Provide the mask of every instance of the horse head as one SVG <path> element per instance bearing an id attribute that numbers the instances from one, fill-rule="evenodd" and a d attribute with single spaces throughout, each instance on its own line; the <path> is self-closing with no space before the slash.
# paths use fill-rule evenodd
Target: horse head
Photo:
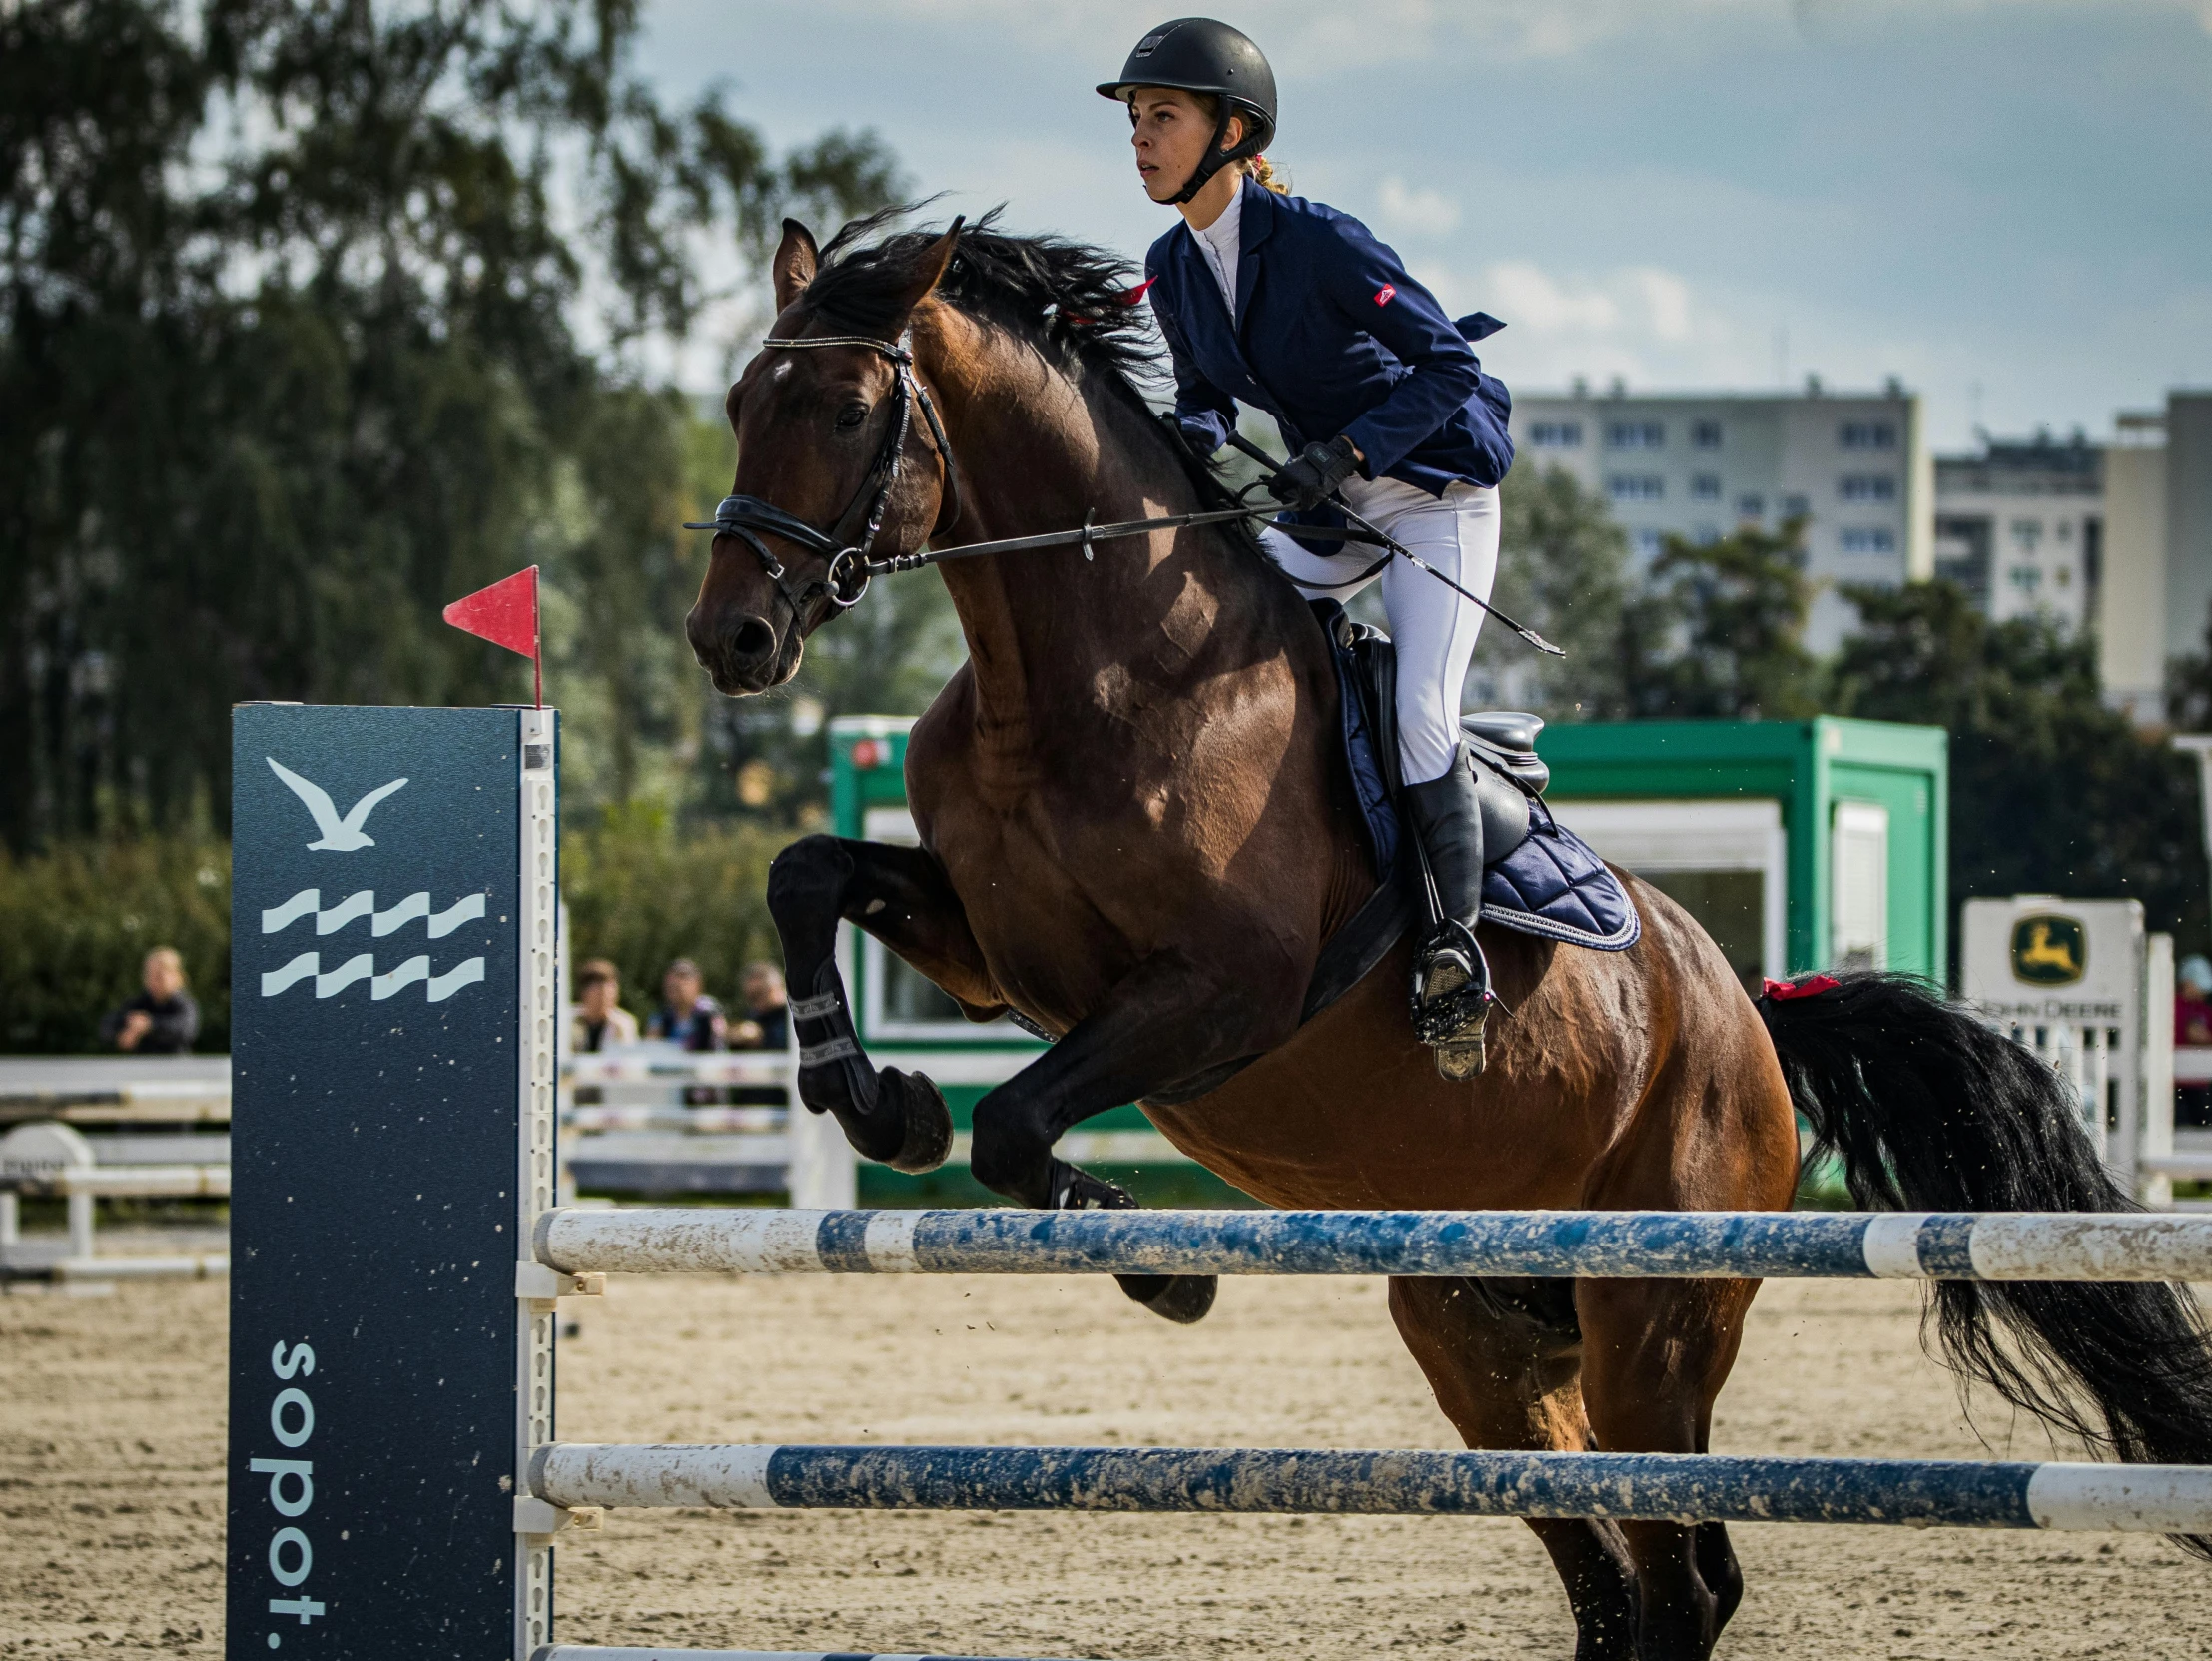
<path id="1" fill-rule="evenodd" d="M 717 689 L 730 696 L 757 693 L 788 681 L 799 667 L 806 637 L 865 591 L 868 559 L 913 551 L 933 534 L 953 497 L 952 457 L 938 452 L 934 420 L 916 412 L 929 396 L 914 375 L 910 329 L 949 265 L 962 228 L 958 221 L 940 237 L 913 236 L 910 256 L 882 269 L 863 292 L 842 294 L 835 310 L 807 300 L 824 258 L 806 227 L 789 219 L 771 266 L 778 315 L 765 344 L 727 394 L 725 409 L 739 448 L 732 494 L 719 511 L 708 569 L 686 624 L 686 636 Z"/>

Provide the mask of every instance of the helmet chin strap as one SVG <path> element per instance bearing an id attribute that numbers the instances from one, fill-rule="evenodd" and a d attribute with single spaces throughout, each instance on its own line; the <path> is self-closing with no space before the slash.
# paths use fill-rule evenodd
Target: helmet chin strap
<path id="1" fill-rule="evenodd" d="M 1237 113 L 1231 110 L 1224 98 L 1222 111 L 1206 149 L 1182 189 L 1168 201 L 1177 206 L 1189 203 L 1221 168 L 1236 158 L 1223 149 L 1222 142 L 1226 136 L 1229 120 Z"/>
<path id="2" fill-rule="evenodd" d="M 1231 162 L 1247 159 L 1261 150 L 1268 136 L 1263 123 L 1255 124 L 1262 130 L 1256 131 L 1253 119 L 1247 112 L 1230 108 L 1224 98 L 1223 109 L 1206 150 L 1181 190 L 1168 200 L 1168 205 L 1180 206 L 1192 200 L 1221 168 Z M 1246 129 L 1244 137 L 1233 148 L 1223 149 L 1223 143 L 1231 118 L 1242 120 Z"/>

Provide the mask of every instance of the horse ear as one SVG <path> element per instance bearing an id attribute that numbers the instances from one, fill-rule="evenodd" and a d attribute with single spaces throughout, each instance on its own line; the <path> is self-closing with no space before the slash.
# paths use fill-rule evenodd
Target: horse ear
<path id="1" fill-rule="evenodd" d="M 903 304 L 902 317 L 912 312 L 939 284 L 950 264 L 965 224 L 965 215 L 955 219 L 945 234 L 924 250 L 913 268 L 909 289 Z"/>
<path id="2" fill-rule="evenodd" d="M 780 313 L 802 294 L 816 274 L 819 264 L 819 251 L 812 233 L 800 222 L 788 218 L 783 221 L 783 238 L 770 264 L 777 309 Z"/>

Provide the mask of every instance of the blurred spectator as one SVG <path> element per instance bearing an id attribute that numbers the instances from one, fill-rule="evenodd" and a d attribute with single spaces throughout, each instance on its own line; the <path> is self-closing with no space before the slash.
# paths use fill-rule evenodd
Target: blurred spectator
<path id="1" fill-rule="evenodd" d="M 704 993 L 701 972 L 690 959 L 678 959 L 664 972 L 662 1006 L 651 1016 L 646 1029 L 647 1038 L 676 1043 L 688 1051 L 710 1051 L 723 1049 L 726 1038 L 725 1016 L 718 1002 Z"/>
<path id="2" fill-rule="evenodd" d="M 594 959 L 585 961 L 577 970 L 577 997 L 572 1026 L 572 1047 L 577 1053 L 595 1053 L 610 1046 L 637 1044 L 640 1032 L 635 1017 L 619 1005 L 619 973 L 610 960 Z"/>
<path id="3" fill-rule="evenodd" d="M 2183 960 L 2177 972 L 2177 991 L 2175 1013 L 2175 1043 L 2181 1046 L 2212 1047 L 2212 960 L 2202 955 L 2193 955 Z"/>
<path id="4" fill-rule="evenodd" d="M 185 989 L 186 981 L 180 954 L 174 948 L 163 946 L 149 951 L 142 966 L 143 990 L 114 1012 L 102 1023 L 102 1036 L 118 1050 L 139 1054 L 181 1054 L 189 1051 L 199 1028 L 199 1013 L 195 1001 Z"/>
<path id="5" fill-rule="evenodd" d="M 781 971 L 774 963 L 756 960 L 742 971 L 741 988 L 746 1008 L 745 1017 L 729 1025 L 728 1038 L 730 1049 L 786 1049 L 790 1038 L 786 988 Z"/>
<path id="6" fill-rule="evenodd" d="M 2182 1047 L 2212 1047 L 2212 959 L 2193 954 L 2182 961 L 2176 971 L 2175 1044 Z M 2176 1086 L 2175 1121 L 2177 1128 L 2196 1130 L 2212 1126 L 2212 1088 L 2205 1084 L 2183 1082 Z"/>

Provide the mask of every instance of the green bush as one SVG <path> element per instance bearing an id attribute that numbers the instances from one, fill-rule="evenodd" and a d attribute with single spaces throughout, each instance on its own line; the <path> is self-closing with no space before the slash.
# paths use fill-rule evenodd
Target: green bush
<path id="1" fill-rule="evenodd" d="M 230 1046 L 230 848 L 217 839 L 151 839 L 65 844 L 46 854 L 18 859 L 0 852 L 0 1052 L 38 1054 L 99 1053 L 101 1019 L 138 989 L 143 954 L 159 944 L 178 948 L 203 1015 L 197 1050 L 220 1053 Z M 669 960 L 684 955 L 700 963 L 709 992 L 732 1005 L 743 965 L 760 957 L 780 964 L 780 949 L 764 903 L 768 863 L 793 834 L 749 824 L 688 827 L 659 812 L 630 807 L 570 829 L 563 842 L 563 887 L 569 906 L 571 964 L 588 957 L 609 957 L 622 968 L 625 1004 L 643 1018 L 657 1000 L 660 975 Z"/>
<path id="2" fill-rule="evenodd" d="M 643 1019 L 658 1001 L 661 974 L 671 959 L 688 956 L 700 965 L 707 991 L 730 1007 L 737 1002 L 739 973 L 746 963 L 762 958 L 781 965 L 781 952 L 765 901 L 768 864 L 795 833 L 749 823 L 679 824 L 663 811 L 634 806 L 610 810 L 587 825 L 571 826 L 562 842 L 562 886 L 567 905 L 570 968 L 589 957 L 608 957 L 621 970 L 624 1005 Z"/>
<path id="3" fill-rule="evenodd" d="M 98 1029 L 103 1017 L 139 989 L 142 960 L 149 949 L 166 944 L 179 950 L 203 1019 L 196 1049 L 221 1053 L 229 1048 L 230 851 L 227 844 L 211 839 L 146 839 L 65 844 L 44 855 L 15 858 L 0 850 L 0 1049 L 20 1053 L 82 1053 L 102 1050 Z"/>

